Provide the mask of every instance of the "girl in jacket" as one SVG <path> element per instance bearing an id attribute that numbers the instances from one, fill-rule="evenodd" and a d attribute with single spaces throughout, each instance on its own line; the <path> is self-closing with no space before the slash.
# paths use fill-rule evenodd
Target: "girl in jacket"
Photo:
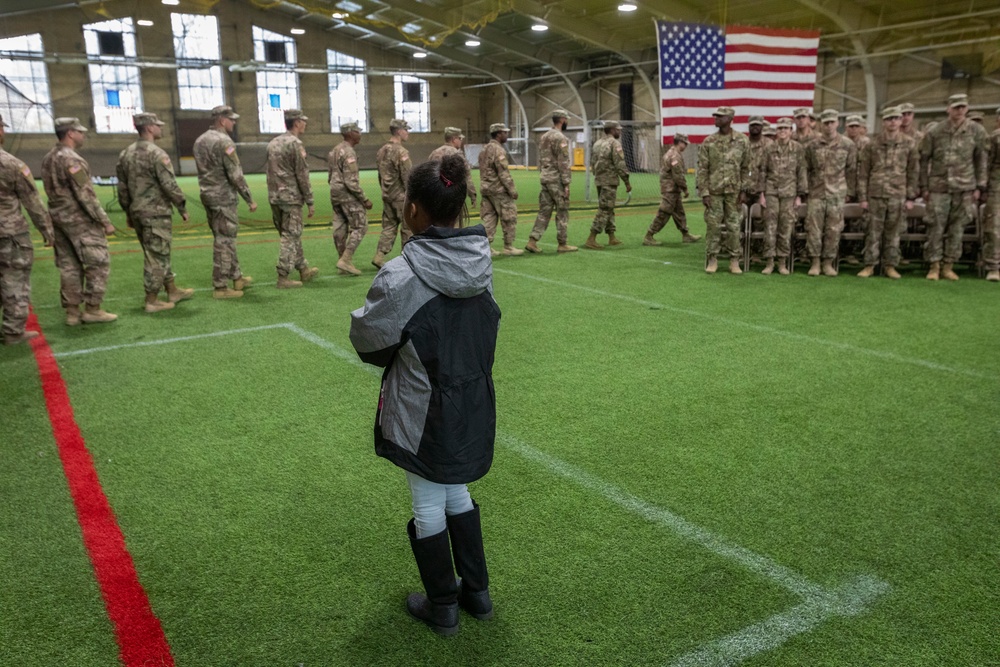
<path id="1" fill-rule="evenodd" d="M 493 297 L 490 246 L 483 226 L 463 227 L 468 166 L 460 153 L 414 167 L 407 182 L 404 220 L 413 234 L 400 256 L 386 263 L 374 280 L 363 308 L 353 311 L 350 340 L 363 361 L 384 368 L 374 431 L 376 453 L 404 469 L 412 497 L 413 518 L 406 527 L 426 594 L 413 593 L 405 600 L 408 612 L 440 634 L 449 636 L 459 632 L 459 606 L 481 621 L 493 617 L 478 505 L 472 500 L 466 485 L 484 476 L 491 466 L 496 428 L 495 396 L 492 373 L 500 311 Z"/>

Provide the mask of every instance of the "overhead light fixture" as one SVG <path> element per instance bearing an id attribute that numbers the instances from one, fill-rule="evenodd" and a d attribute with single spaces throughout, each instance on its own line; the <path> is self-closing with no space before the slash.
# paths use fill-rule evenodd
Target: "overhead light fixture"
<path id="1" fill-rule="evenodd" d="M 137 25 L 147 27 L 153 26 L 154 22 L 150 20 L 146 20 L 142 19 L 137 21 Z"/>
<path id="2" fill-rule="evenodd" d="M 465 42 L 465 45 L 469 47 L 475 47 L 480 45 L 482 43 L 478 40 L 470 39 Z"/>
<path id="3" fill-rule="evenodd" d="M 531 26 L 531 30 L 537 32 L 543 32 L 548 30 L 548 26 L 544 24 L 535 24 Z"/>
<path id="4" fill-rule="evenodd" d="M 176 6 L 180 4 L 180 0 L 161 0 L 162 4 L 166 5 L 175 6 Z"/>
<path id="5" fill-rule="evenodd" d="M 292 28 L 289 33 L 296 35 L 300 35 L 305 34 L 305 30 L 301 28 Z"/>
<path id="6" fill-rule="evenodd" d="M 332 18 L 337 19 L 344 19 L 348 17 L 348 13 L 336 12 L 332 14 Z"/>
<path id="7" fill-rule="evenodd" d="M 631 12 L 635 11 L 639 8 L 635 3 L 629 2 L 624 2 L 618 5 L 618 10 L 622 12 Z"/>
<path id="8" fill-rule="evenodd" d="M 418 51 L 413 54 L 414 59 L 415 58 L 426 58 L 428 54 L 426 52 Z"/>

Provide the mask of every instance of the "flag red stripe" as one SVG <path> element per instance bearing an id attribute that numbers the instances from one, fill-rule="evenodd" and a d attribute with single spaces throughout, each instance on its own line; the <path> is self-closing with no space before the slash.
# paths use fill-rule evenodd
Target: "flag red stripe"
<path id="1" fill-rule="evenodd" d="M 712 116 L 671 116 L 663 118 L 663 125 L 668 126 L 685 125 L 683 126 L 699 125 L 703 125 L 707 128 L 714 128 L 714 120 Z M 734 123 L 747 123 L 749 120 L 749 115 L 736 115 L 733 120 Z M 763 117 L 773 123 L 780 117 L 776 115 L 768 116 Z"/>
<path id="2" fill-rule="evenodd" d="M 174 663 L 165 635 L 140 582 L 117 520 L 99 481 L 93 460 L 74 417 L 66 386 L 52 351 L 41 334 L 31 341 L 55 441 L 76 511 L 83 538 L 119 647 L 121 660 L 126 667 L 173 667 Z M 32 311 L 27 327 L 42 334 L 36 316 Z"/>
<path id="3" fill-rule="evenodd" d="M 726 53 L 752 53 L 770 55 L 801 56 L 817 56 L 818 52 L 817 48 L 809 49 L 782 47 L 773 47 L 754 45 L 738 44 L 727 44 L 725 48 Z"/>
<path id="4" fill-rule="evenodd" d="M 725 71 L 749 71 L 769 73 L 799 73 L 814 74 L 817 70 L 817 66 L 787 65 L 773 65 L 758 63 L 727 63 L 725 65 Z"/>
<path id="5" fill-rule="evenodd" d="M 729 87 L 734 88 L 744 88 L 776 90 L 787 90 L 792 91 L 796 90 L 813 92 L 814 88 L 814 84 L 809 83 L 773 82 L 769 81 L 738 81 L 730 83 Z"/>
<path id="6" fill-rule="evenodd" d="M 811 38 L 818 39 L 821 33 L 819 31 L 788 29 L 766 28 L 751 26 L 726 26 L 726 33 L 727 35 L 744 34 L 761 35 L 775 37 Z"/>
<path id="7" fill-rule="evenodd" d="M 747 98 L 732 98 L 724 100 L 710 100 L 682 98 L 664 99 L 661 104 L 664 109 L 674 107 L 699 107 L 715 109 L 719 106 L 729 106 L 733 107 L 742 106 L 788 107 L 810 106 L 812 102 L 805 102 L 801 99 L 770 100 Z"/>

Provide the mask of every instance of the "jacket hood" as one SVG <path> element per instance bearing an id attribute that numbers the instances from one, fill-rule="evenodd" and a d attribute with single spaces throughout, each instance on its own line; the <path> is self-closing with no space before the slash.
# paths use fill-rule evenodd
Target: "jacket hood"
<path id="1" fill-rule="evenodd" d="M 492 262 L 489 244 L 484 227 L 480 224 L 472 227 L 458 228 L 430 227 L 421 234 L 412 236 L 403 249 L 403 256 L 416 276 L 429 287 L 437 292 L 453 298 L 467 298 L 478 295 L 490 288 L 492 281 Z"/>

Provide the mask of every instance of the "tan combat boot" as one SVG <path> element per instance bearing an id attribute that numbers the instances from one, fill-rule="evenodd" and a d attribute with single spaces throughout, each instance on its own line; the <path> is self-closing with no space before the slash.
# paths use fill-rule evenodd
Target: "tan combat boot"
<path id="1" fill-rule="evenodd" d="M 318 275 L 319 271 L 317 267 L 306 267 L 300 270 L 300 278 L 303 283 L 308 282 L 312 280 Z M 357 272 L 360 274 L 360 271 Z"/>
<path id="2" fill-rule="evenodd" d="M 253 281 L 252 277 L 248 276 L 241 276 L 243 277 L 234 280 L 234 284 L 233 289 L 236 291 L 241 291 L 246 289 L 252 286 Z"/>
<path id="3" fill-rule="evenodd" d="M 642 242 L 642 245 L 647 246 L 658 246 L 662 245 L 662 242 L 656 240 L 651 233 L 647 232 Z"/>
<path id="4" fill-rule="evenodd" d="M 609 233 L 608 246 L 613 246 L 622 245 L 623 242 L 616 238 L 615 233 Z"/>
<path id="5" fill-rule="evenodd" d="M 337 269 L 346 273 L 352 276 L 361 276 L 361 271 L 354 266 L 352 261 L 353 257 L 353 250 L 345 250 L 336 264 Z"/>
<path id="6" fill-rule="evenodd" d="M 682 239 L 683 243 L 695 243 L 701 239 L 701 236 L 695 235 L 688 233 L 684 233 Z"/>
<path id="7" fill-rule="evenodd" d="M 996 282 L 1000 282 L 1000 270 L 992 270 L 987 273 L 986 278 L 987 281 Z"/>
<path id="8" fill-rule="evenodd" d="M 959 281 L 959 276 L 953 272 L 953 263 L 943 263 L 941 267 L 940 277 L 952 281 Z"/>
<path id="9" fill-rule="evenodd" d="M 769 257 L 766 261 L 765 268 L 760 272 L 764 275 L 769 275 L 773 273 L 774 269 L 774 259 Z"/>
<path id="10" fill-rule="evenodd" d="M 495 258 L 496 257 L 500 256 L 501 253 L 491 247 L 490 251 L 491 257 Z"/>
<path id="11" fill-rule="evenodd" d="M 287 276 L 279 276 L 277 280 L 276 287 L 278 289 L 288 289 L 302 287 L 302 282 L 291 279 Z"/>
<path id="12" fill-rule="evenodd" d="M 814 257 L 811 261 L 811 266 L 807 274 L 810 276 L 818 276 L 821 270 L 819 257 Z"/>
<path id="13" fill-rule="evenodd" d="M 19 344 L 30 340 L 39 336 L 38 331 L 25 331 L 19 334 L 4 334 L 4 345 L 10 346 Z"/>
<path id="14" fill-rule="evenodd" d="M 598 250 L 604 249 L 604 246 L 600 245 L 597 241 L 597 234 L 592 231 L 585 243 L 584 247 L 591 249 Z"/>
<path id="15" fill-rule="evenodd" d="M 713 255 L 708 257 L 707 265 L 705 269 L 706 273 L 713 274 L 717 272 L 718 266 L 717 257 Z"/>
<path id="16" fill-rule="evenodd" d="M 213 298 L 218 299 L 223 299 L 240 298 L 244 295 L 243 291 L 226 287 L 222 288 L 216 288 L 213 292 Z"/>
<path id="17" fill-rule="evenodd" d="M 378 269 L 381 269 L 385 262 L 385 257 L 384 252 L 378 251 L 374 257 L 371 263 L 374 266 Z"/>
<path id="18" fill-rule="evenodd" d="M 533 254 L 539 254 L 543 251 L 537 247 L 537 243 L 535 239 L 529 239 L 529 240 L 524 249 L 526 251 Z"/>
<path id="19" fill-rule="evenodd" d="M 81 322 L 81 314 L 79 306 L 80 305 L 66 306 L 66 317 L 65 324 L 68 326 L 78 326 Z"/>
<path id="20" fill-rule="evenodd" d="M 897 280 L 901 278 L 901 276 L 896 269 L 892 266 L 887 266 L 885 269 L 885 277 L 892 279 Z"/>
<path id="21" fill-rule="evenodd" d="M 822 271 L 823 275 L 830 277 L 835 277 L 838 275 L 838 271 L 834 268 L 833 264 L 833 260 L 822 260 Z"/>
<path id="22" fill-rule="evenodd" d="M 935 281 L 939 280 L 940 274 L 940 262 L 932 262 L 928 273 L 926 279 Z"/>
<path id="23" fill-rule="evenodd" d="M 874 273 L 875 267 L 872 265 L 866 265 L 857 275 L 856 277 L 865 278 L 871 277 Z"/>
<path id="24" fill-rule="evenodd" d="M 146 296 L 144 309 L 146 313 L 153 313 L 171 309 L 175 307 L 175 303 L 171 301 L 159 301 L 156 293 L 147 293 Z"/>
<path id="25" fill-rule="evenodd" d="M 578 251 L 578 247 L 570 245 L 564 243 L 557 246 L 557 253 L 567 253 L 574 252 Z"/>
<path id="26" fill-rule="evenodd" d="M 505 256 L 519 256 L 524 254 L 524 250 L 518 249 L 511 245 L 505 245 L 501 253 Z"/>
<path id="27" fill-rule="evenodd" d="M 116 314 L 112 314 L 102 310 L 100 305 L 94 306 L 87 304 L 80 320 L 84 323 L 105 323 L 114 321 L 118 318 Z"/>
<path id="28" fill-rule="evenodd" d="M 169 301 L 173 303 L 192 298 L 194 294 L 194 289 L 188 288 L 178 288 L 175 284 L 173 280 L 165 281 L 164 288 L 167 292 Z"/>
<path id="29" fill-rule="evenodd" d="M 743 272 L 740 267 L 739 260 L 738 258 L 730 258 L 729 272 L 732 274 L 742 274 Z"/>
<path id="30" fill-rule="evenodd" d="M 778 271 L 780 275 L 788 275 L 791 273 L 787 267 L 787 257 L 778 257 Z"/>

